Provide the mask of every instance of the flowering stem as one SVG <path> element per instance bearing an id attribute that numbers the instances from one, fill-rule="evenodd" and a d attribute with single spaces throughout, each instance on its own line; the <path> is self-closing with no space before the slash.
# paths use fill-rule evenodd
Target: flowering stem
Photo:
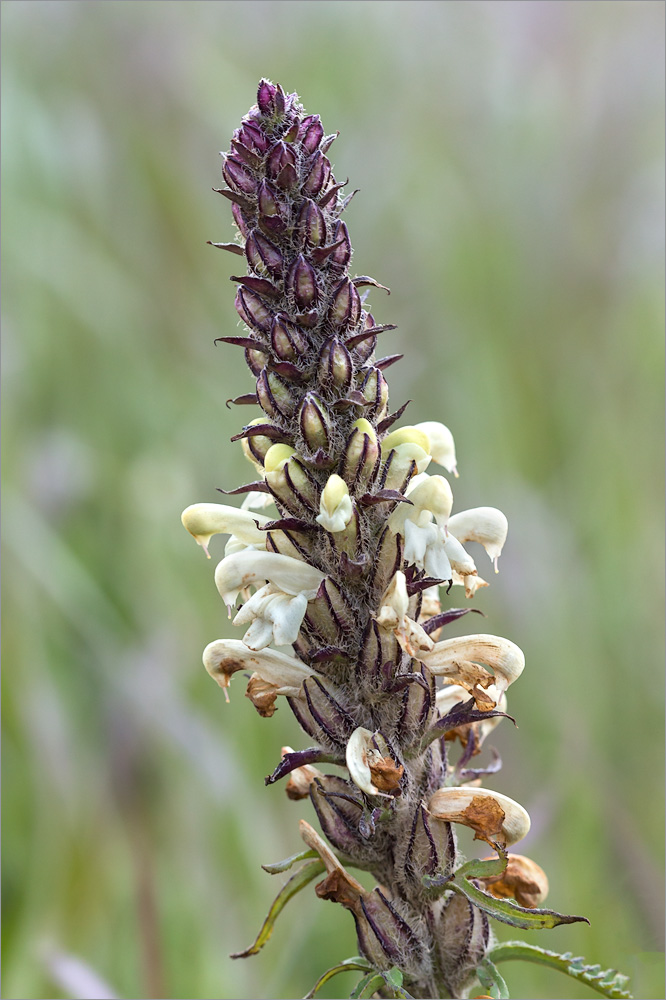
<path id="1" fill-rule="evenodd" d="M 262 79 L 254 106 L 241 122 L 224 157 L 222 195 L 230 202 L 239 242 L 214 244 L 246 260 L 247 273 L 231 278 L 238 285 L 235 306 L 245 328 L 243 335 L 218 338 L 243 350 L 256 388 L 232 402 L 258 405 L 262 412 L 236 435 L 254 471 L 254 481 L 229 492 L 246 495 L 241 508 L 207 503 L 188 507 L 183 524 L 206 551 L 214 533 L 230 536 L 214 580 L 235 624 L 245 629 L 242 640 L 215 640 L 204 651 L 204 665 L 226 694 L 235 673 L 251 671 L 246 694 L 263 717 L 271 717 L 282 694 L 311 745 L 299 751 L 286 747 L 267 784 L 288 776 L 286 791 L 290 799 L 309 799 L 325 839 L 304 819 L 299 826 L 310 858 L 277 898 L 255 943 L 238 957 L 258 952 L 284 903 L 318 873 L 326 876 L 314 888 L 320 898 L 339 903 L 352 913 L 367 974 L 353 996 L 462 997 L 491 970 L 489 916 L 524 927 L 582 920 L 537 909 L 547 890 L 547 877 L 531 859 L 506 853 L 530 829 L 527 811 L 507 796 L 478 787 L 480 776 L 499 770 L 499 756 L 483 769 L 468 766 L 506 712 L 506 691 L 524 668 L 524 655 L 513 642 L 487 633 L 440 640 L 441 630 L 471 609 L 441 607 L 452 586 L 463 588 L 467 600 L 486 585 L 464 544 L 481 543 L 495 567 L 507 534 L 507 519 L 496 508 L 480 507 L 452 514 L 453 495 L 447 477 L 426 471 L 432 464 L 457 477 L 455 449 L 450 429 L 434 420 L 395 428 L 406 406 L 390 413 L 386 371 L 400 356 L 375 357 L 379 337 L 395 326 L 378 323 L 367 307 L 367 290 L 385 288 L 368 275 L 350 277 L 352 246 L 342 215 L 349 202 L 325 155 L 337 134 L 326 136 L 318 116 L 306 114 L 296 96 Z M 454 829 L 465 824 L 497 857 L 462 866 Z M 367 890 L 347 869 L 364 869 L 378 884 Z M 346 767 L 345 777 L 317 769 L 328 762 Z M 464 748 L 456 764 L 449 760 L 457 740 Z M 299 859 L 292 858 L 268 870 L 284 871 Z"/>

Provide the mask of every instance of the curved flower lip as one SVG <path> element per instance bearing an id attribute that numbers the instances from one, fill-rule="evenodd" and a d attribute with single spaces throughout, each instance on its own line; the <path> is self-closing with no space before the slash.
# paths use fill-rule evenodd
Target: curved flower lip
<path id="1" fill-rule="evenodd" d="M 510 846 L 525 837 L 531 826 L 529 814 L 521 805 L 506 795 L 483 788 L 463 786 L 439 789 L 430 798 L 428 808 L 432 815 L 441 820 L 461 823 L 475 830 L 475 839 L 483 839 L 490 842 L 501 840 L 505 846 Z"/>
<path id="2" fill-rule="evenodd" d="M 200 503 L 188 506 L 181 515 L 182 524 L 203 549 L 209 559 L 208 544 L 212 536 L 219 533 L 232 535 L 247 545 L 259 545 L 265 549 L 266 533 L 259 529 L 258 524 L 264 524 L 271 520 L 267 516 L 225 505 L 209 503 Z"/>
<path id="3" fill-rule="evenodd" d="M 243 641 L 231 639 L 218 639 L 207 645 L 203 653 L 203 662 L 207 671 L 224 690 L 227 701 L 229 700 L 227 691 L 233 674 L 240 670 L 250 670 L 257 674 L 267 683 L 276 687 L 276 693 L 292 697 L 301 697 L 301 686 L 304 679 L 312 674 L 311 670 L 300 661 L 276 650 L 265 649 L 258 653 L 249 649 Z"/>
<path id="4" fill-rule="evenodd" d="M 217 588 L 229 610 L 229 616 L 240 591 L 252 585 L 263 584 L 267 581 L 271 582 L 284 593 L 294 596 L 304 594 L 308 600 L 313 599 L 325 575 L 314 567 L 300 560 L 276 553 L 248 549 L 225 557 L 217 566 L 215 572 L 215 581 Z"/>
<path id="5" fill-rule="evenodd" d="M 476 634 L 438 642 L 431 651 L 420 654 L 419 658 L 434 675 L 448 677 L 474 693 L 478 700 L 480 693 L 477 686 L 489 689 L 491 684 L 495 684 L 496 694 L 501 694 L 522 673 L 525 663 L 524 654 L 518 646 L 509 640 L 489 634 Z M 489 672 L 485 667 L 490 667 L 494 673 Z M 492 701 L 492 697 L 484 700 Z"/>
<path id="6" fill-rule="evenodd" d="M 454 439 L 451 431 L 443 423 L 432 421 L 426 421 L 414 425 L 416 429 L 426 434 L 430 443 L 429 451 L 434 461 L 458 478 Z"/>
<path id="7" fill-rule="evenodd" d="M 464 543 L 470 541 L 478 542 L 485 548 L 497 571 L 497 561 L 502 551 L 508 532 L 508 522 L 506 517 L 498 508 L 488 507 L 479 507 L 462 511 L 450 517 L 448 523 L 449 530 L 459 542 Z"/>

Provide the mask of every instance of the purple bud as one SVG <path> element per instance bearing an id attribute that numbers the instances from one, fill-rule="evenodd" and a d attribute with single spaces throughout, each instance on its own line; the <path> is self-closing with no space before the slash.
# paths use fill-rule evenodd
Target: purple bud
<path id="1" fill-rule="evenodd" d="M 476 968 L 485 956 L 488 947 L 490 932 L 488 917 L 484 912 L 471 904 L 465 897 L 452 893 L 445 906 L 441 911 L 437 920 L 434 936 L 436 946 L 440 951 L 440 960 L 444 960 L 449 971 L 447 986 L 453 996 L 464 996 L 474 977 Z"/>
<path id="2" fill-rule="evenodd" d="M 285 95 L 281 86 L 277 84 L 274 100 L 276 113 L 280 115 L 284 115 L 286 108 Z"/>
<path id="3" fill-rule="evenodd" d="M 328 181 L 331 171 L 330 161 L 318 150 L 313 156 L 310 167 L 302 187 L 303 193 L 311 197 L 316 197 L 322 190 Z"/>
<path id="4" fill-rule="evenodd" d="M 352 784 L 337 776 L 326 775 L 321 778 L 315 778 L 310 787 L 310 796 L 322 829 L 335 848 L 353 857 L 358 857 L 365 845 L 358 828 L 364 811 L 363 801 L 358 795 L 358 790 Z"/>
<path id="5" fill-rule="evenodd" d="M 352 282 L 345 277 L 334 290 L 328 314 L 328 321 L 334 327 L 338 328 L 344 326 L 354 328 L 358 322 L 361 312 L 361 303 L 359 294 Z"/>
<path id="6" fill-rule="evenodd" d="M 227 156 L 223 168 L 223 176 L 225 181 L 232 190 L 242 193 L 249 194 L 254 194 L 256 190 L 256 180 L 252 173 L 245 165 L 235 158 Z"/>
<path id="7" fill-rule="evenodd" d="M 245 251 L 248 262 L 253 269 L 260 273 L 267 272 L 274 276 L 281 276 L 283 269 L 283 258 L 277 246 L 256 229 L 248 233 Z"/>
<path id="8" fill-rule="evenodd" d="M 356 727 L 354 720 L 333 696 L 324 683 L 314 675 L 305 679 L 303 683 L 303 689 L 308 709 L 313 720 L 321 729 L 328 739 L 326 740 L 337 748 L 346 746 L 347 741 Z"/>
<path id="9" fill-rule="evenodd" d="M 262 215 L 267 217 L 276 216 L 283 216 L 286 212 L 286 207 L 279 199 L 275 190 L 263 179 L 259 186 L 257 194 L 259 210 Z"/>
<path id="10" fill-rule="evenodd" d="M 385 591 L 396 572 L 402 566 L 403 552 L 402 535 L 394 534 L 387 526 L 381 534 L 376 551 L 371 580 L 371 586 L 378 598 Z"/>
<path id="11" fill-rule="evenodd" d="M 380 420 L 384 415 L 388 402 L 388 385 L 380 370 L 373 366 L 369 370 L 360 388 L 360 392 L 369 405 L 366 412 Z"/>
<path id="12" fill-rule="evenodd" d="M 261 297 L 249 289 L 240 287 L 237 292 L 235 303 L 236 309 L 242 320 L 251 328 L 262 333 L 268 333 L 271 327 L 272 314 Z"/>
<path id="13" fill-rule="evenodd" d="M 369 433 L 357 426 L 352 431 L 347 441 L 342 461 L 340 474 L 347 484 L 351 492 L 365 492 L 369 486 L 379 462 L 380 449 L 376 435 Z"/>
<path id="14" fill-rule="evenodd" d="M 324 135 L 324 131 L 318 115 L 313 115 L 305 118 L 302 123 L 300 131 L 300 139 L 305 152 L 312 153 L 317 149 Z"/>
<path id="15" fill-rule="evenodd" d="M 346 224 L 339 220 L 336 224 L 333 235 L 333 242 L 336 243 L 343 239 L 343 242 L 331 255 L 330 259 L 333 264 L 344 269 L 349 265 L 351 259 L 352 249 L 350 238 Z"/>
<path id="16" fill-rule="evenodd" d="M 269 416 L 276 417 L 289 417 L 295 412 L 298 405 L 298 399 L 289 385 L 275 373 L 264 368 L 257 380 L 257 394 L 260 405 Z"/>
<path id="17" fill-rule="evenodd" d="M 318 371 L 318 379 L 323 388 L 334 388 L 343 392 L 347 390 L 351 384 L 353 372 L 353 367 L 351 357 L 344 345 L 337 338 L 332 337 L 325 342 L 320 351 Z"/>
<path id="18" fill-rule="evenodd" d="M 247 349 L 245 352 L 245 360 L 253 375 L 259 376 L 265 367 L 266 361 L 265 352 L 252 349 Z"/>
<path id="19" fill-rule="evenodd" d="M 308 309 L 317 301 L 317 292 L 315 272 L 311 264 L 300 254 L 290 267 L 287 277 L 287 287 L 293 296 L 299 309 Z"/>
<path id="20" fill-rule="evenodd" d="M 266 168 L 267 174 L 271 179 L 276 179 L 284 168 L 288 165 L 296 169 L 297 161 L 295 150 L 280 139 L 272 148 L 266 162 Z"/>
<path id="21" fill-rule="evenodd" d="M 235 223 L 244 238 L 247 238 L 250 231 L 250 226 L 243 213 L 241 207 L 237 204 L 232 204 L 232 215 Z"/>
<path id="22" fill-rule="evenodd" d="M 311 246 L 321 246 L 326 241 L 326 222 L 322 211 L 313 201 L 308 199 L 304 203 L 299 215 L 298 224 L 298 228 L 303 234 L 307 243 Z"/>
<path id="23" fill-rule="evenodd" d="M 235 157 L 241 161 L 253 171 L 257 170 L 260 166 L 262 161 L 261 157 L 245 147 L 244 145 L 236 140 L 232 140 L 231 143 Z"/>
<path id="24" fill-rule="evenodd" d="M 275 99 L 277 88 L 273 84 L 263 78 L 259 83 L 257 95 L 257 104 L 261 112 L 265 115 L 272 115 L 275 110 Z"/>
<path id="25" fill-rule="evenodd" d="M 275 180 L 276 185 L 282 189 L 282 190 L 289 191 L 296 187 L 298 180 L 298 174 L 296 168 L 290 164 L 286 164 L 280 171 Z"/>
<path id="26" fill-rule="evenodd" d="M 368 360 L 374 352 L 376 344 L 376 336 L 368 336 L 356 344 L 352 345 L 361 364 Z M 363 322 L 363 331 L 367 332 L 375 328 L 375 321 L 372 313 L 366 313 Z"/>
<path id="27" fill-rule="evenodd" d="M 401 738 L 406 740 L 417 739 L 424 734 L 429 722 L 431 711 L 434 701 L 435 693 L 429 679 L 422 671 L 414 675 L 413 681 L 405 686 L 403 694 L 403 703 L 398 725 Z M 420 678 L 423 683 L 417 682 Z"/>
<path id="28" fill-rule="evenodd" d="M 307 393 L 302 402 L 299 415 L 299 422 L 302 436 L 311 452 L 315 452 L 320 449 L 328 452 L 329 444 L 329 433 L 330 421 L 325 404 L 315 393 Z"/>
<path id="29" fill-rule="evenodd" d="M 234 134 L 235 139 L 249 149 L 261 154 L 265 153 L 269 148 L 269 141 L 264 133 L 255 123 L 249 122 L 244 122 L 242 126 Z"/>
<path id="30" fill-rule="evenodd" d="M 316 633 L 323 642 L 327 644 L 339 645 L 344 632 L 352 627 L 354 616 L 337 586 L 330 578 L 322 582 L 314 600 L 309 602 L 306 614 L 306 619 L 312 631 Z"/>
<path id="31" fill-rule="evenodd" d="M 284 321 L 277 316 L 273 322 L 271 333 L 271 344 L 277 357 L 283 361 L 293 361 L 309 349 L 309 343 L 304 333 L 297 327 Z"/>
<path id="32" fill-rule="evenodd" d="M 422 957 L 423 951 L 422 946 L 416 934 L 409 925 L 399 914 L 391 902 L 377 887 L 371 892 L 360 896 L 360 902 L 364 915 L 377 942 L 379 942 L 384 953 L 382 965 L 386 965 L 386 959 L 395 964 L 404 964 L 405 955 L 410 955 L 410 965 L 418 964 Z M 368 957 L 372 961 L 376 954 L 376 948 L 371 946 L 373 958 Z M 359 933 L 359 943 L 367 946 L 368 940 L 362 941 Z"/>

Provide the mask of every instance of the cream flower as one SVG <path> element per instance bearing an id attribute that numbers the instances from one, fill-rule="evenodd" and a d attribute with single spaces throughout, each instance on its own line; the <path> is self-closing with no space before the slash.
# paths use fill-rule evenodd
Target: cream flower
<path id="1" fill-rule="evenodd" d="M 420 625 L 408 616 L 409 599 L 407 594 L 406 579 L 403 571 L 396 571 L 392 581 L 382 598 L 379 615 L 375 619 L 380 627 L 385 630 L 394 632 L 398 642 L 405 651 L 411 656 L 418 656 L 421 652 L 433 650 L 434 642 Z"/>
<path id="2" fill-rule="evenodd" d="M 239 593 L 251 586 L 262 585 L 267 581 L 274 584 L 282 592 L 293 596 L 304 594 L 306 601 L 314 598 L 321 582 L 325 579 L 325 575 L 314 567 L 300 560 L 276 553 L 247 549 L 225 557 L 218 565 L 215 571 L 215 580 L 217 588 L 229 610 L 229 618 Z"/>
<path id="3" fill-rule="evenodd" d="M 430 446 L 429 451 L 434 461 L 458 478 L 454 439 L 450 429 L 441 423 L 433 421 L 426 421 L 415 425 L 416 429 L 426 434 L 429 440 Z"/>
<path id="4" fill-rule="evenodd" d="M 212 536 L 219 533 L 231 535 L 245 546 L 258 546 L 265 549 L 267 534 L 259 529 L 258 524 L 265 524 L 270 520 L 266 515 L 252 514 L 245 510 L 225 505 L 206 503 L 190 505 L 183 511 L 181 518 L 183 525 L 203 549 L 209 559 L 208 544 Z"/>
<path id="5" fill-rule="evenodd" d="M 333 533 L 343 531 L 352 518 L 352 504 L 347 484 L 338 474 L 331 474 L 322 492 L 320 500 L 320 514 L 315 518 L 317 522 L 329 532 Z"/>
<path id="6" fill-rule="evenodd" d="M 234 618 L 234 625 L 250 625 L 243 638 L 244 644 L 253 650 L 262 650 L 272 642 L 279 646 L 291 644 L 296 641 L 307 607 L 308 600 L 304 593 L 293 595 L 285 593 L 273 584 L 269 583 L 254 593 L 243 605 Z"/>
<path id="7" fill-rule="evenodd" d="M 241 670 L 250 670 L 265 683 L 275 689 L 275 694 L 291 697 L 302 697 L 302 681 L 312 674 L 311 670 L 300 661 L 279 651 L 266 649 L 258 653 L 249 650 L 241 640 L 221 639 L 212 642 L 204 649 L 203 662 L 207 671 L 224 690 L 227 701 L 229 700 L 227 690 L 234 673 Z"/>
<path id="8" fill-rule="evenodd" d="M 473 694 L 480 710 L 488 710 L 496 707 L 500 696 L 523 671 L 525 663 L 524 655 L 518 646 L 504 638 L 486 634 L 477 634 L 437 642 L 430 651 L 422 654 L 418 657 L 434 675 L 448 678 Z"/>

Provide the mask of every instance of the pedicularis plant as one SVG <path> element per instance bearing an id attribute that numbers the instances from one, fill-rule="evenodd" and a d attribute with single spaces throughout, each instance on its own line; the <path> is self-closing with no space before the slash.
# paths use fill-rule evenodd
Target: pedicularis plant
<path id="1" fill-rule="evenodd" d="M 248 273 L 239 276 L 235 305 L 246 332 L 218 339 L 243 349 L 257 388 L 232 402 L 259 406 L 263 412 L 236 435 L 256 473 L 254 482 L 222 493 L 247 494 L 241 507 L 202 503 L 186 508 L 182 522 L 205 551 L 214 533 L 230 535 L 214 581 L 243 639 L 214 641 L 204 650 L 204 666 L 225 692 L 237 671 L 249 676 L 246 694 L 262 717 L 271 718 L 282 695 L 304 733 L 307 749 L 285 747 L 267 785 L 287 777 L 287 796 L 310 800 L 323 837 L 303 818 L 299 825 L 306 850 L 278 864 L 264 866 L 272 875 L 290 871 L 253 946 L 233 957 L 255 955 L 270 936 L 276 917 L 292 896 L 316 879 L 315 894 L 349 909 L 355 922 L 360 954 L 325 972 L 308 997 L 339 971 L 358 970 L 361 978 L 351 996 L 431 998 L 510 995 L 496 964 L 511 958 L 557 967 L 608 997 L 627 997 L 625 976 L 520 942 L 495 943 L 489 917 L 527 930 L 584 920 L 541 907 L 549 882 L 534 860 L 509 852 L 531 826 L 528 814 L 517 802 L 480 784 L 501 767 L 496 753 L 483 765 L 477 759 L 485 739 L 506 714 L 506 690 L 524 670 L 524 655 L 513 642 L 487 633 L 444 639 L 441 630 L 471 610 L 441 605 L 452 587 L 462 586 L 468 599 L 485 585 L 463 544 L 480 542 L 496 566 L 508 531 L 506 518 L 497 508 L 481 507 L 453 514 L 449 480 L 429 470 L 434 464 L 457 476 L 453 437 L 441 422 L 394 427 L 406 407 L 390 413 L 385 372 L 400 356 L 375 357 L 378 336 L 393 326 L 378 323 L 364 303 L 368 288 L 384 288 L 368 276 L 350 277 L 352 246 L 342 214 L 348 203 L 326 154 L 337 134 L 326 135 L 318 116 L 306 115 L 297 97 L 262 79 L 255 104 L 235 131 L 223 168 L 223 196 L 230 202 L 239 242 L 214 244 L 241 257 Z M 483 847 L 482 858 L 465 862 L 456 845 L 455 824 L 469 826 Z M 351 871 L 368 872 L 378 884 L 368 890 Z"/>

